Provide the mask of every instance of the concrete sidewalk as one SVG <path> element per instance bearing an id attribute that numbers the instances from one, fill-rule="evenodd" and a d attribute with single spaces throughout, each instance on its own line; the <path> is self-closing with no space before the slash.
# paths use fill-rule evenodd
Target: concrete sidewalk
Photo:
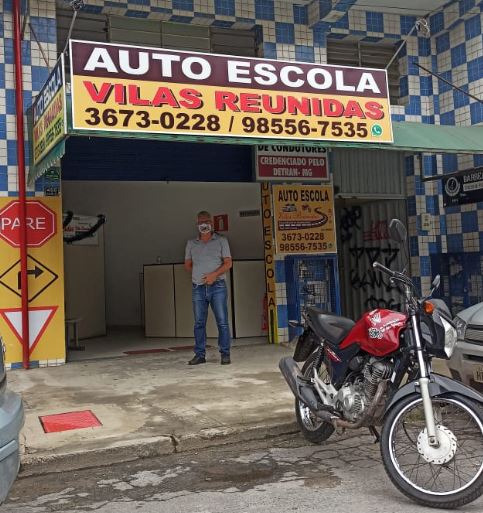
<path id="1" fill-rule="evenodd" d="M 239 347 L 235 345 L 232 350 L 232 365 L 220 366 L 218 352 L 212 348 L 207 352 L 208 364 L 191 367 L 186 364 L 192 352 L 162 353 L 75 363 L 58 367 L 9 372 L 9 388 L 22 394 L 25 403 L 26 419 L 23 432 L 24 448 L 21 471 L 25 474 L 32 474 L 75 469 L 198 448 L 239 440 L 260 438 L 296 431 L 294 420 L 293 397 L 278 370 L 278 361 L 282 356 L 293 353 L 291 349 L 279 346 L 262 345 Z M 76 411 L 91 410 L 103 426 L 53 433 L 44 433 L 39 416 Z"/>

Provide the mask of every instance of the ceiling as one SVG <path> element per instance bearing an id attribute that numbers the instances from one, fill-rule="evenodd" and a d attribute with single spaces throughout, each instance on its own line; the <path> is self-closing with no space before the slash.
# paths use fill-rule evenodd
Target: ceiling
<path id="1" fill-rule="evenodd" d="M 449 2 L 446 0 L 370 0 L 358 0 L 353 8 L 357 8 L 371 10 L 375 10 L 383 12 L 396 12 L 401 14 L 405 13 L 409 15 L 414 14 L 423 15 L 441 7 Z"/>
<path id="2" fill-rule="evenodd" d="M 357 8 L 368 10 L 374 10 L 384 12 L 396 12 L 402 14 L 407 14 L 424 15 L 447 4 L 449 0 L 357 0 L 352 9 Z M 309 4 L 313 0 L 278 0 L 279 2 L 284 3 L 303 5 Z M 70 0 L 56 0 L 57 7 L 69 8 Z M 90 3 L 89 0 L 85 0 L 86 5 Z M 345 0 L 338 0 L 341 2 L 347 1 Z"/>

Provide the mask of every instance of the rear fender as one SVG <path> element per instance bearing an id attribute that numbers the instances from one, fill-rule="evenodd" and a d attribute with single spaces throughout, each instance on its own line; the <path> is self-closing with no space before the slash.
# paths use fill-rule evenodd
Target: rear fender
<path id="1" fill-rule="evenodd" d="M 483 404 L 483 396 L 473 389 L 463 384 L 448 377 L 437 374 L 431 374 L 430 377 L 429 392 L 431 397 L 440 397 L 451 394 L 459 394 L 477 402 Z M 412 394 L 420 394 L 420 389 L 417 381 L 413 381 L 405 385 L 397 391 L 385 408 L 385 416 L 388 412 L 395 404 L 405 397 Z"/>
<path id="2" fill-rule="evenodd" d="M 306 327 L 303 333 L 299 336 L 297 341 L 296 346 L 293 357 L 296 362 L 301 362 L 306 361 L 309 357 L 318 347 L 320 343 L 318 338 L 311 328 Z"/>

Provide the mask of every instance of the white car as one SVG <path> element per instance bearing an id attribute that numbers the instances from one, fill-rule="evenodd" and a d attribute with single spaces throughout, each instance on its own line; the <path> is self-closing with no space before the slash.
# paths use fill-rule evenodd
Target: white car
<path id="1" fill-rule="evenodd" d="M 483 394 L 483 303 L 479 303 L 458 313 L 454 320 L 457 328 L 458 337 L 458 341 L 452 357 L 448 362 L 448 366 L 453 378 L 459 380 L 475 389 Z"/>
<path id="2" fill-rule="evenodd" d="M 24 419 L 24 413 L 22 400 L 19 395 L 7 389 L 6 384 L 6 373 L 4 363 L 4 346 L 0 336 L 0 504 L 4 501 L 17 475 L 20 463 L 19 448 L 19 433 L 23 425 Z"/>

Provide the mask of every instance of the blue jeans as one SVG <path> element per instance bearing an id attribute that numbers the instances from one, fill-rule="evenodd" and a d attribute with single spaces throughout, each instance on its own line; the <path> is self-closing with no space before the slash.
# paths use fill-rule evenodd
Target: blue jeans
<path id="1" fill-rule="evenodd" d="M 197 285 L 193 284 L 192 296 L 194 317 L 195 319 L 194 330 L 195 344 L 194 351 L 196 356 L 201 357 L 205 357 L 206 340 L 206 325 L 208 313 L 208 307 L 210 304 L 216 320 L 218 331 L 218 340 L 219 350 L 222 355 L 229 355 L 231 340 L 228 321 L 227 294 L 227 289 L 225 280 L 220 280 L 211 285 Z"/>

